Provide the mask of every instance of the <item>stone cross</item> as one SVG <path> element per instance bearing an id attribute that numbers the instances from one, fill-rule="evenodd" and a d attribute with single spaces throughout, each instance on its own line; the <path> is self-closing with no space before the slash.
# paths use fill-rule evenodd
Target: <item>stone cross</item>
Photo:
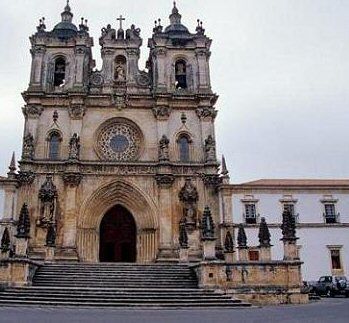
<path id="1" fill-rule="evenodd" d="M 120 29 L 122 29 L 122 22 L 125 21 L 125 17 L 124 19 L 122 16 L 121 14 L 119 18 L 116 19 L 120 22 Z"/>

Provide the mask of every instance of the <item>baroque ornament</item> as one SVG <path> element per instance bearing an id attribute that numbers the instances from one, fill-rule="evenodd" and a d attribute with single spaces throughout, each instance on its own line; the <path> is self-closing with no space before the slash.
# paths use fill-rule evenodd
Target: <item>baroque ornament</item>
<path id="1" fill-rule="evenodd" d="M 56 207 L 58 194 L 57 189 L 52 180 L 52 176 L 48 175 L 45 181 L 41 187 L 39 191 L 40 207 L 40 216 L 39 225 L 45 225 L 54 221 L 55 219 Z"/>
<path id="2" fill-rule="evenodd" d="M 200 107 L 196 109 L 196 113 L 199 118 L 202 119 L 210 118 L 215 119 L 215 118 L 217 115 L 217 110 L 216 110 L 212 107 Z"/>
<path id="3" fill-rule="evenodd" d="M 202 234 L 202 240 L 211 240 L 215 239 L 215 227 L 211 213 L 210 208 L 207 206 L 206 206 L 203 213 L 201 226 Z"/>
<path id="4" fill-rule="evenodd" d="M 117 119 L 105 125 L 99 133 L 97 139 L 97 152 L 101 159 L 113 161 L 133 161 L 137 159 L 139 154 L 143 139 L 140 131 L 137 126 L 130 122 L 125 121 L 121 119 Z"/>
<path id="5" fill-rule="evenodd" d="M 296 225 L 295 216 L 294 216 L 289 208 L 286 208 L 282 214 L 282 218 L 283 218 L 281 227 L 282 231 L 283 238 L 280 240 L 289 241 L 295 241 L 299 238 L 296 237 Z"/>
<path id="6" fill-rule="evenodd" d="M 22 109 L 22 111 L 25 117 L 38 118 L 42 114 L 43 108 L 40 106 L 36 106 L 31 105 L 27 106 L 24 106 Z"/>
<path id="7" fill-rule="evenodd" d="M 171 187 L 173 184 L 175 180 L 175 176 L 171 174 L 157 174 L 155 177 L 155 179 L 158 185 L 162 187 Z"/>
<path id="8" fill-rule="evenodd" d="M 82 105 L 74 105 L 70 106 L 68 111 L 69 111 L 70 118 L 75 119 L 82 119 L 85 114 L 85 107 Z"/>
<path id="9" fill-rule="evenodd" d="M 28 207 L 26 203 L 24 203 L 21 209 L 17 226 L 17 233 L 16 237 L 19 238 L 29 238 L 30 227 L 30 223 L 29 212 Z"/>
<path id="10" fill-rule="evenodd" d="M 188 236 L 186 227 L 186 223 L 185 219 L 184 219 L 180 221 L 179 226 L 179 243 L 181 248 L 184 249 L 188 248 Z"/>
<path id="11" fill-rule="evenodd" d="M 170 115 L 172 110 L 170 107 L 166 106 L 157 106 L 152 109 L 155 118 L 160 119 L 165 119 L 169 118 Z"/>
<path id="12" fill-rule="evenodd" d="M 9 231 L 7 227 L 5 227 L 2 237 L 1 242 L 1 247 L 0 245 L 1 251 L 1 252 L 5 253 L 9 251 L 10 251 L 10 243 L 11 245 Z"/>
<path id="13" fill-rule="evenodd" d="M 243 224 L 240 224 L 238 230 L 237 243 L 238 241 L 238 247 L 242 249 L 247 248 L 247 238 Z"/>
<path id="14" fill-rule="evenodd" d="M 22 158 L 32 160 L 34 156 L 34 138 L 32 134 L 30 133 L 29 133 L 24 137 L 23 142 Z"/>
<path id="15" fill-rule="evenodd" d="M 56 241 L 56 229 L 54 224 L 53 223 L 49 223 L 47 228 L 46 241 L 46 246 L 51 247 L 55 247 Z"/>
<path id="16" fill-rule="evenodd" d="M 83 175 L 79 173 L 73 172 L 71 173 L 65 173 L 63 176 L 63 180 L 65 184 L 72 187 L 78 187 L 83 177 Z"/>
<path id="17" fill-rule="evenodd" d="M 262 220 L 261 221 L 260 224 L 258 237 L 259 239 L 260 247 L 268 248 L 271 247 L 270 240 L 271 242 L 271 237 L 268 226 L 264 217 L 260 219 Z"/>
<path id="18" fill-rule="evenodd" d="M 186 221 L 186 223 L 190 226 L 196 226 L 197 220 L 197 210 L 198 192 L 196 188 L 192 183 L 190 178 L 186 178 L 185 184 L 182 188 L 179 193 L 179 199 L 183 204 L 183 217 Z"/>
<path id="19" fill-rule="evenodd" d="M 166 135 L 163 135 L 159 142 L 159 161 L 162 162 L 169 161 L 169 144 L 170 142 Z"/>
<path id="20" fill-rule="evenodd" d="M 225 248 L 225 252 L 230 253 L 234 252 L 234 243 L 233 238 L 230 232 L 231 231 L 227 231 L 225 239 L 224 248 Z"/>
<path id="21" fill-rule="evenodd" d="M 209 135 L 205 141 L 205 162 L 215 162 L 216 160 L 216 145 L 215 141 L 212 136 L 213 135 Z"/>
<path id="22" fill-rule="evenodd" d="M 16 176 L 17 180 L 19 181 L 21 185 L 31 185 L 34 181 L 36 176 L 34 172 L 30 171 L 19 171 L 17 175 Z"/>
<path id="23" fill-rule="evenodd" d="M 74 161 L 79 160 L 80 154 L 80 138 L 75 132 L 69 142 L 69 160 Z"/>

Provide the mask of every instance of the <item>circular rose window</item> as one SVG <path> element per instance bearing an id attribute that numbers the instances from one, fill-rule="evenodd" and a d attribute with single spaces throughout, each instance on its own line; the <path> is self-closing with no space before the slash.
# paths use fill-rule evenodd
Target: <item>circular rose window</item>
<path id="1" fill-rule="evenodd" d="M 102 159 L 114 161 L 130 161 L 138 159 L 139 151 L 141 146 L 142 138 L 141 132 L 137 126 L 131 122 L 125 119 L 114 119 L 109 121 L 100 128 L 97 140 L 97 151 L 100 158 Z"/>

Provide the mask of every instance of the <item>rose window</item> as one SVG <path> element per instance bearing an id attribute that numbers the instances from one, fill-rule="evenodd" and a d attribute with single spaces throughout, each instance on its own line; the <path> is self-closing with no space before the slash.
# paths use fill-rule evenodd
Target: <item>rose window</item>
<path id="1" fill-rule="evenodd" d="M 122 120 L 117 119 L 112 122 L 110 122 L 105 126 L 102 129 L 99 133 L 97 141 L 97 149 L 99 157 L 102 159 L 114 161 L 130 161 L 135 160 L 138 158 L 140 147 L 141 147 L 142 137 L 141 133 L 137 126 L 129 122 Z"/>

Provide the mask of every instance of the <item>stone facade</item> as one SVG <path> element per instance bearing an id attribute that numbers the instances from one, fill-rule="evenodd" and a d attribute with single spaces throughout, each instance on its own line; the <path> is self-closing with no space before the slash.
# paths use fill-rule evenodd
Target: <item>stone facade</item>
<path id="1" fill-rule="evenodd" d="M 175 6 L 170 16 L 170 24 L 166 29 L 157 24 L 152 37 L 148 40 L 149 56 L 146 70 L 139 70 L 138 63 L 142 41 L 139 29 L 133 25 L 124 31 L 123 18 L 119 18 L 120 24 L 115 30 L 110 24 L 103 28 L 99 41 L 102 53 L 103 65 L 101 70 L 96 70 L 91 50 L 94 44 L 86 23 L 74 26 L 71 8 L 67 5 L 62 14 L 62 20 L 51 31 L 47 31 L 44 21 L 40 21 L 37 31 L 31 38 L 32 65 L 29 88 L 23 93 L 25 104 L 23 111 L 25 120 L 22 156 L 19 173 L 7 184 L 6 193 L 14 197 L 5 201 L 11 220 L 16 221 L 23 203 L 28 205 L 30 216 L 29 256 L 34 259 L 44 260 L 47 231 L 54 226 L 56 230 L 54 259 L 98 262 L 100 250 L 100 224 L 106 212 L 116 205 L 124 206 L 133 215 L 137 230 L 137 262 L 150 262 L 163 259 L 179 259 L 179 223 L 187 211 L 178 194 L 189 179 L 198 194 L 193 221 L 190 225 L 189 240 L 194 242 L 188 250 L 190 258 L 197 259 L 200 255 L 199 231 L 198 224 L 205 206 L 210 206 L 215 222 L 219 221 L 218 193 L 205 180 L 205 176 L 218 177 L 218 164 L 215 151 L 214 128 L 216 95 L 212 92 L 209 74 L 210 40 L 200 27 L 192 34 L 181 22 L 181 16 Z"/>

